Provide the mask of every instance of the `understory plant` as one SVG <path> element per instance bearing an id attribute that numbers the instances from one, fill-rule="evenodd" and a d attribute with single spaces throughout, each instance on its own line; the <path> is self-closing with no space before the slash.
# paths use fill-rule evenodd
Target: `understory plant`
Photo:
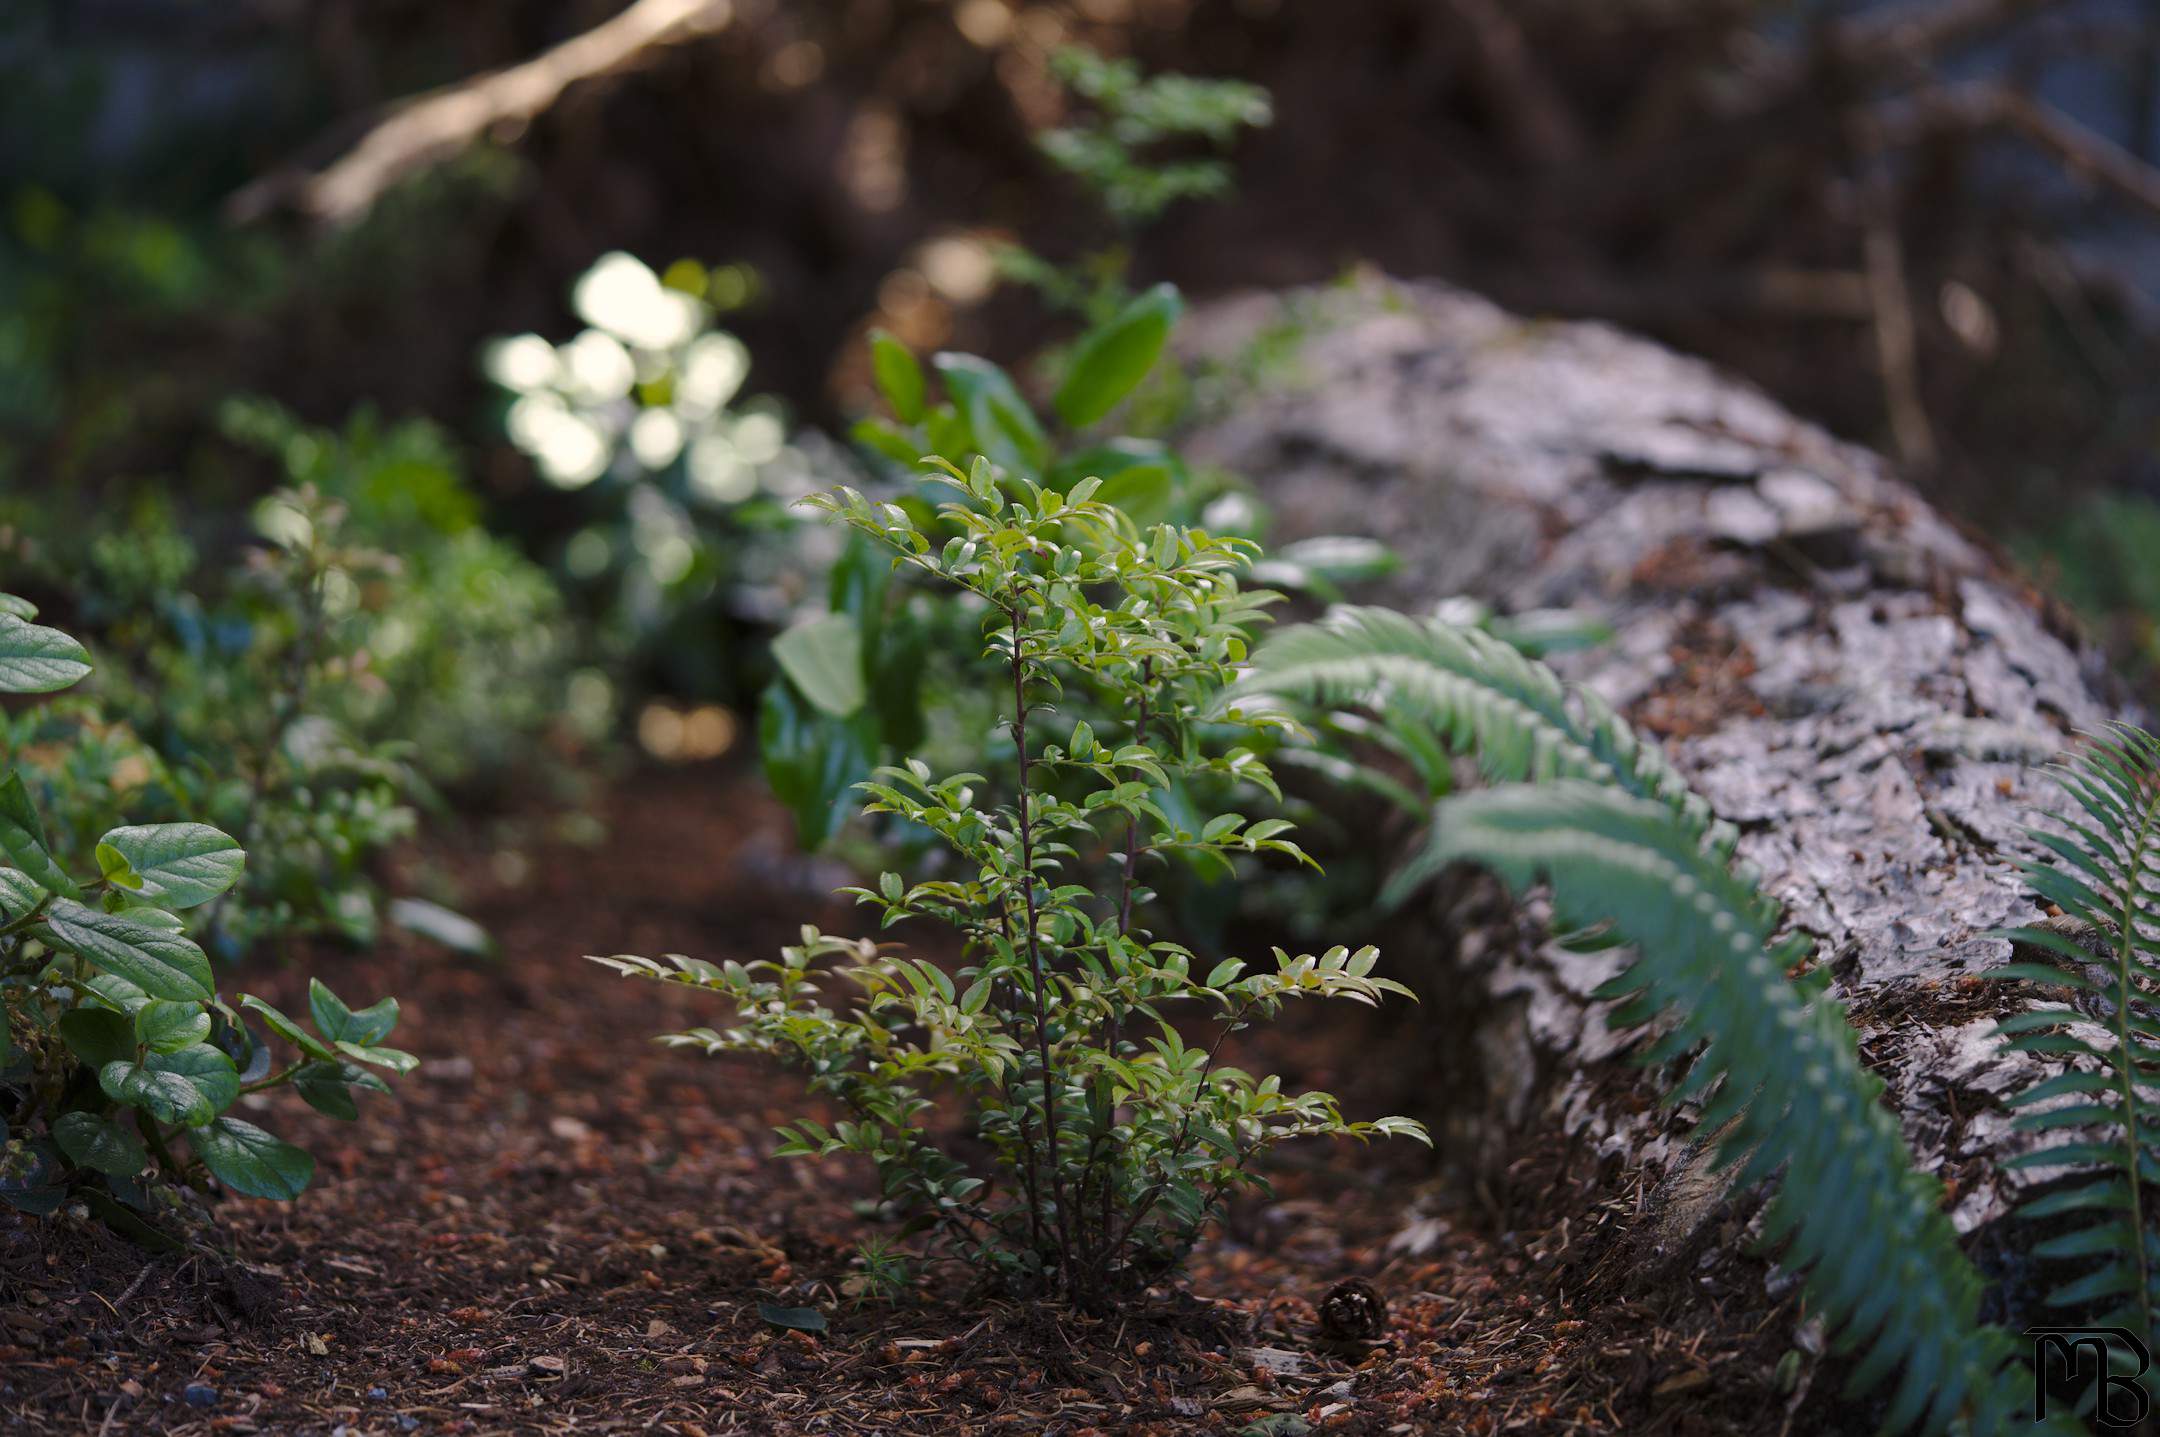
<path id="1" fill-rule="evenodd" d="M 2022 1205 L 2021 1216 L 2054 1229 L 2032 1249 L 2060 1279 L 2043 1301 L 2084 1328 L 2126 1331 L 2153 1351 L 2160 1290 L 2160 1200 L 2143 1185 L 2160 1180 L 2160 1020 L 2153 1003 L 2160 984 L 2160 740 L 2130 725 L 2117 725 L 2094 738 L 2075 763 L 2058 771 L 2058 783 L 2077 811 L 2030 833 L 2052 861 L 2024 861 L 2019 867 L 2033 890 L 2063 911 L 2058 921 L 1998 933 L 2054 961 L 2013 963 L 1993 976 L 2034 982 L 2061 998 L 2004 1019 L 1999 1026 L 2013 1051 L 2039 1055 L 2064 1066 L 2009 1098 L 2019 1129 L 2041 1135 L 2038 1147 L 2011 1163 L 2050 1174 L 2046 1189 Z M 2105 1383 L 2084 1393 L 2087 1411 L 2107 1398 Z M 2160 1386 L 2160 1374 L 2135 1370 L 2148 1387 Z M 2129 1360 L 2128 1352 L 2110 1349 L 2111 1361 Z"/>
<path id="2" fill-rule="evenodd" d="M 1885 1427 L 1984 1432 L 2027 1430 L 2030 1384 L 2009 1334 L 1979 1321 L 1983 1282 L 1958 1245 L 1938 1180 L 1916 1171 L 1894 1116 L 1878 1102 L 1883 1083 L 1863 1065 L 1845 1010 L 1824 991 L 1824 969 L 1798 981 L 1811 940 L 1784 928 L 1782 910 L 1735 854 L 1737 837 L 1653 747 L 1594 695 L 1565 685 L 1548 667 L 1478 629 L 1371 608 L 1340 608 L 1318 623 L 1286 629 L 1261 646 L 1233 700 L 1251 707 L 1276 699 L 1365 706 L 1401 726 L 1418 722 L 1441 751 L 1472 756 L 1495 787 L 1438 802 L 1425 846 L 1395 875 L 1388 896 L 1397 902 L 1450 862 L 1483 864 L 1516 889 L 1548 884 L 1556 928 L 1581 946 L 1629 945 L 1603 996 L 1618 1000 L 1610 1022 L 1652 1031 L 1642 1060 L 1677 1074 L 1668 1101 L 1695 1105 L 1695 1129 L 1736 1186 L 1774 1183 L 1762 1230 L 1783 1265 L 1802 1274 L 1808 1303 L 1843 1347 L 1860 1355 L 1850 1386 L 1863 1393 L 1896 1376 Z"/>
<path id="3" fill-rule="evenodd" d="M 1407 1118 L 1349 1121 L 1327 1093 L 1286 1093 L 1279 1079 L 1225 1063 L 1223 1039 L 1302 997 L 1371 1003 L 1408 990 L 1377 973 L 1374 948 L 1213 960 L 1151 931 L 1147 868 L 1174 854 L 1257 855 L 1309 863 L 1282 821 L 1221 812 L 1181 822 L 1161 802 L 1175 780 L 1206 774 L 1261 792 L 1274 786 L 1250 739 L 1278 720 L 1215 707 L 1271 594 L 1240 586 L 1253 546 L 1168 522 L 1142 525 L 1100 497 L 1102 481 L 1083 477 L 1062 491 L 978 456 L 967 471 L 942 463 L 927 481 L 941 540 L 916 510 L 844 490 L 819 502 L 844 524 L 897 555 L 896 564 L 956 589 L 973 603 L 1010 744 L 1006 773 L 939 773 L 918 758 L 883 769 L 865 788 L 870 806 L 933 832 L 954 857 L 942 876 L 911 881 L 892 871 L 851 893 L 888 927 L 912 921 L 946 926 L 958 937 L 954 964 L 812 930 L 773 962 L 596 958 L 624 974 L 715 989 L 736 1003 L 735 1025 L 675 1034 L 666 1041 L 716 1052 L 759 1052 L 799 1067 L 838 1113 L 830 1124 L 809 1117 L 781 1129 L 785 1154 L 867 1156 L 907 1222 L 1016 1290 L 1058 1294 L 1092 1308 L 1172 1271 L 1230 1195 L 1261 1183 L 1254 1161 L 1278 1143 L 1304 1136 L 1425 1135 Z M 958 1094 L 973 1138 L 937 1118 Z M 1115 718 L 1094 724 L 1060 714 L 1073 701 Z M 1211 1027 L 1198 1041 L 1182 1012 Z"/>
<path id="4" fill-rule="evenodd" d="M 241 878 L 248 858 L 237 840 L 211 825 L 186 821 L 112 827 L 87 854 L 51 843 L 20 774 L 10 766 L 0 777 L 0 1115 L 0 1202 L 37 1215 L 74 1203 L 139 1241 L 164 1246 L 173 1240 L 161 1223 L 182 1187 L 211 1187 L 269 1199 L 296 1197 L 312 1177 L 312 1158 L 232 1111 L 244 1098 L 288 1085 L 319 1111 L 348 1120 L 356 1116 L 353 1089 L 388 1090 L 375 1070 L 401 1075 L 415 1065 L 411 1055 L 381 1045 L 398 1018 L 394 998 L 355 1012 L 318 980 L 311 988 L 312 1030 L 251 995 L 236 1008 L 220 999 L 207 955 L 183 931 L 183 913 L 214 902 Z M 23 600 L 0 594 L 0 694 L 43 694 L 70 686 L 91 672 L 88 654 L 71 635 L 33 622 L 37 611 Z M 295 1052 L 281 1065 L 244 1019 L 249 1011 Z"/>

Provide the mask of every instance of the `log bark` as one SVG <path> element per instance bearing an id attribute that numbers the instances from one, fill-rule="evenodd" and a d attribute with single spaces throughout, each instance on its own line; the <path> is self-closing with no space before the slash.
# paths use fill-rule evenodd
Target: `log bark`
<path id="1" fill-rule="evenodd" d="M 2012 574 L 1997 550 L 1932 509 L 1875 454 L 1838 440 L 1714 369 L 1600 324 L 1531 322 L 1440 285 L 1373 284 L 1295 301 L 1308 326 L 1294 381 L 1203 426 L 1190 452 L 1248 476 L 1277 514 L 1277 537 L 1362 532 L 1388 541 L 1405 561 L 1381 601 L 1412 610 L 1465 594 L 1511 612 L 1562 606 L 1602 616 L 1617 638 L 1558 664 L 1659 740 L 1693 785 L 1744 834 L 1741 847 L 1798 927 L 1813 934 L 1920 1165 L 1945 1181 L 1957 1226 L 1985 1253 L 2027 1179 L 2001 1165 L 2024 1146 L 2000 1100 L 2038 1077 L 2037 1059 L 2001 1054 L 1992 1025 L 2031 996 L 1973 976 L 2009 957 L 1984 930 L 2035 920 L 2043 911 L 2010 868 L 2034 806 L 2057 806 L 2042 766 L 2105 720 L 2129 715 L 2120 691 L 2061 614 Z M 1545 941 L 1537 913 L 1459 875 L 1440 886 L 1391 957 L 1465 1035 L 1448 1113 L 1478 1115 L 1449 1134 L 1476 1153 L 1499 1154 L 1522 1128 L 1555 1123 L 1617 1165 L 1643 1199 L 1627 1218 L 1629 1261 L 1685 1254 L 1723 1194 L 1685 1117 L 1661 1112 L 1590 992 L 1611 972 L 1611 955 L 1571 955 Z M 1199 351 L 1224 356 L 1283 320 L 1279 300 L 1255 296 L 1202 309 L 1191 325 Z"/>

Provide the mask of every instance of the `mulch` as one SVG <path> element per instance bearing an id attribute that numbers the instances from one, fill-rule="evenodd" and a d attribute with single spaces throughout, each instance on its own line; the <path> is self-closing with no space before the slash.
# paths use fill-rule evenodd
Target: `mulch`
<path id="1" fill-rule="evenodd" d="M 207 1246 L 154 1260 L 95 1226 L 66 1218 L 0 1220 L 0 1429 L 22 1433 L 1051 1433 L 1761 1433 L 1837 1431 L 1849 1425 L 1799 1399 L 1830 1386 L 1793 1300 L 1771 1301 L 1754 1266 L 1740 1288 L 1679 1270 L 1638 1271 L 1616 1240 L 1642 1201 L 1629 1176 L 1557 1131 L 1526 1136 L 1508 1166 L 1471 1178 L 1408 1144 L 1299 1147 L 1272 1164 L 1273 1197 L 1244 1202 L 1196 1255 L 1187 1281 L 1101 1318 L 981 1296 L 966 1273 L 931 1267 L 918 1289 L 893 1302 L 862 1296 L 857 1240 L 880 1233 L 866 1171 L 771 1157 L 770 1127 L 803 1111 L 794 1081 L 762 1065 L 663 1048 L 651 1035 L 725 1017 L 706 996 L 618 978 L 580 955 L 616 951 L 750 956 L 770 952 L 807 920 L 838 930 L 860 921 L 822 895 L 829 872 L 791 856 L 784 819 L 743 772 L 717 763 L 642 774 L 618 786 L 604 846 L 546 848 L 510 865 L 445 850 L 406 859 L 449 868 L 503 948 L 495 962 L 450 958 L 397 938 L 370 952 L 305 955 L 350 1000 L 398 993 L 405 1015 L 394 1041 L 422 1055 L 423 1067 L 345 1126 L 278 1096 L 271 1125 L 318 1155 L 316 1185 L 295 1204 L 225 1200 Z M 1251 1058 L 1341 1094 L 1350 1110 L 1433 1116 L 1448 1098 L 1418 1085 L 1423 1037 L 1336 1016 L 1279 1031 Z M 1364 1277 L 1390 1304 L 1382 1338 L 1343 1346 L 1321 1335 L 1315 1308 L 1337 1282 Z M 304 965 L 265 965 L 229 985 L 304 1007 Z M 760 1307 L 816 1309 L 822 1334 L 774 1326 Z"/>

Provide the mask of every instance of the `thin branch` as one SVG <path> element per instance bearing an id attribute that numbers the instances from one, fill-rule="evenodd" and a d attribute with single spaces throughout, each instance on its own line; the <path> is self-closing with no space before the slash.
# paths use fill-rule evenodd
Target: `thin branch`
<path id="1" fill-rule="evenodd" d="M 227 200 L 226 217 L 236 223 L 249 223 L 285 207 L 328 225 L 356 221 L 399 179 L 456 155 L 495 131 L 518 131 L 550 109 L 571 86 L 630 70 L 657 50 L 717 33 L 734 19 L 732 0 L 638 0 L 611 19 L 520 64 L 482 74 L 396 104 L 343 155 L 317 173 L 296 165 L 252 181 Z"/>
<path id="2" fill-rule="evenodd" d="M 1979 82 L 1920 96 L 1880 117 L 1887 140 L 1907 142 L 1944 129 L 2004 130 L 2051 154 L 2075 177 L 2100 186 L 2155 215 L 2160 215 L 2160 169 L 2141 161 L 2134 153 L 2056 110 L 2004 85 Z"/>

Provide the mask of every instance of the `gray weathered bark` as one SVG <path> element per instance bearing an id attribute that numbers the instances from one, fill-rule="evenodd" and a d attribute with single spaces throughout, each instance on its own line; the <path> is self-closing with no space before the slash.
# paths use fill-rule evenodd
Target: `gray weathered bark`
<path id="1" fill-rule="evenodd" d="M 2040 765 L 2122 709 L 2097 656 L 2077 649 L 1996 556 L 1945 521 L 1869 452 L 1838 441 L 1711 368 L 1600 325 L 1529 322 L 1443 286 L 1371 286 L 1302 301 L 1313 322 L 1294 383 L 1205 427 L 1190 450 L 1249 476 L 1278 513 L 1278 537 L 1349 532 L 1384 537 L 1406 560 L 1384 601 L 1415 609 L 1463 593 L 1510 611 L 1571 606 L 1606 618 L 1617 640 L 1560 666 L 1655 736 L 1718 813 L 1743 829 L 1742 853 L 1820 946 L 1922 1166 L 1949 1183 L 1957 1226 L 1969 1234 L 2002 1218 L 2017 1197 L 2000 1161 L 2022 1146 L 1998 1100 L 2036 1077 L 2035 1060 L 2000 1054 L 1992 1023 L 2030 998 L 1971 976 L 2008 958 L 2005 944 L 1976 935 L 2042 913 L 2008 866 L 2032 807 L 2055 801 Z M 1466 992 L 1486 1110 L 1506 1125 L 1558 1121 L 1656 1186 L 1640 1240 L 1676 1252 L 1718 1195 L 1684 1126 L 1645 1104 L 1641 1081 L 1619 1077 L 1625 1036 L 1610 1033 L 1589 993 L 1611 968 L 1544 943 L 1534 920 L 1455 884 L 1432 931 L 1454 995 Z M 1255 297 L 1202 310 L 1192 327 L 1202 350 L 1226 354 L 1279 317 L 1275 300 Z"/>

